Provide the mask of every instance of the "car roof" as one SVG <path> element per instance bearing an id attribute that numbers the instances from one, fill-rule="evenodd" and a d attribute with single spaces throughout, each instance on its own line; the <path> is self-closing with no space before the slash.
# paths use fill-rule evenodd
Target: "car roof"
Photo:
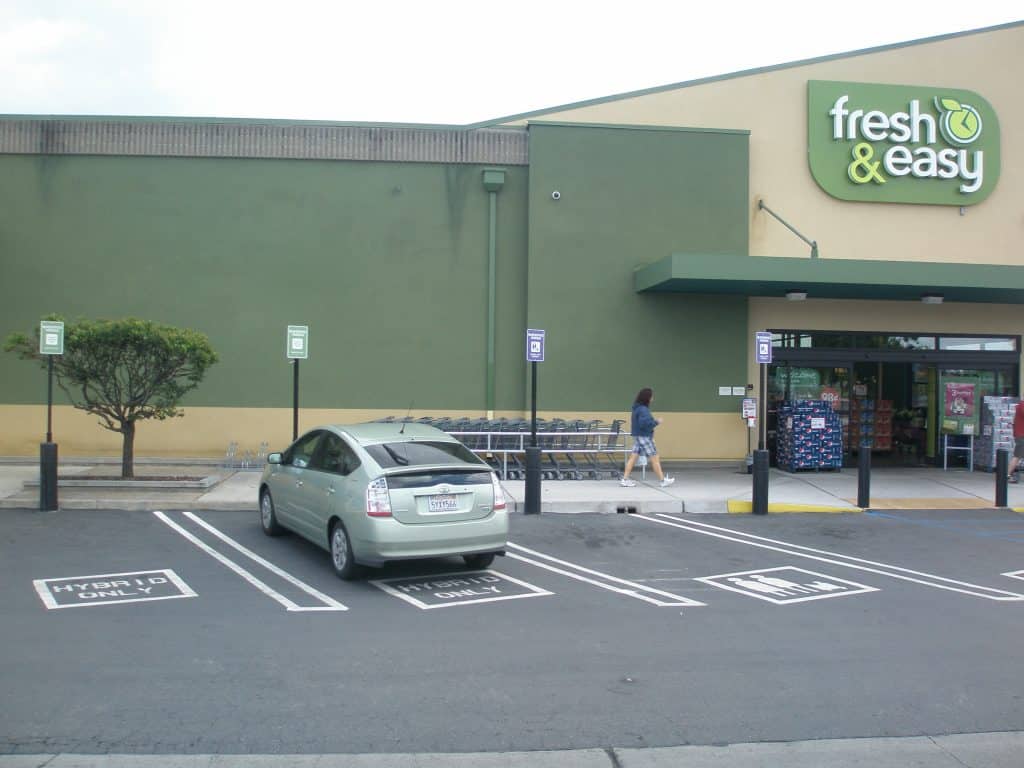
<path id="1" fill-rule="evenodd" d="M 357 424 L 338 424 L 327 427 L 345 434 L 361 445 L 370 445 L 384 443 L 421 440 L 457 442 L 455 438 L 435 427 L 413 422 L 370 422 Z"/>

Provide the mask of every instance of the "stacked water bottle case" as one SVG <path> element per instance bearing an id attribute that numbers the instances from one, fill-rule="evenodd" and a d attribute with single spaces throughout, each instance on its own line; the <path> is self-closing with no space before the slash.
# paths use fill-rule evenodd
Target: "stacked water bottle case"
<path id="1" fill-rule="evenodd" d="M 887 451 L 892 449 L 893 405 L 892 400 L 854 399 L 851 403 L 849 426 L 849 443 L 852 449 L 858 449 L 860 445 L 866 443 L 877 451 Z"/>
<path id="2" fill-rule="evenodd" d="M 840 469 L 842 465 L 842 426 L 839 418 L 829 403 L 819 400 L 783 401 L 778 412 L 777 451 L 776 463 L 779 467 L 790 472 L 809 469 Z"/>
<path id="3" fill-rule="evenodd" d="M 994 471 L 996 463 L 996 450 L 1005 448 L 1012 458 L 1014 448 L 1013 427 L 1014 415 L 1017 399 L 1012 397 L 986 396 L 983 400 L 981 416 L 981 435 L 975 440 L 975 464 L 989 471 Z"/>

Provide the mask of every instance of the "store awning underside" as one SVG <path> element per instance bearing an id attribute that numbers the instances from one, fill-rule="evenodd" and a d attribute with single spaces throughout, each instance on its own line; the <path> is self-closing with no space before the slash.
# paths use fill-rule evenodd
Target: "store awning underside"
<path id="1" fill-rule="evenodd" d="M 748 256 L 705 254 L 674 254 L 634 271 L 634 289 L 640 293 L 666 292 L 781 297 L 791 292 L 806 292 L 808 298 L 920 301 L 924 295 L 941 296 L 943 301 L 1024 304 L 1024 266 L 869 260 Z"/>

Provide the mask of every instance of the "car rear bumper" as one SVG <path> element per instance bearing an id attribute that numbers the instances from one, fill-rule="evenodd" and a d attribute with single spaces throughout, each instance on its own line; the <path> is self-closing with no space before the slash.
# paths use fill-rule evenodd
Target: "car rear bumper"
<path id="1" fill-rule="evenodd" d="M 408 525 L 400 523 L 392 518 L 382 519 L 368 519 L 365 531 L 353 532 L 352 545 L 356 561 L 368 565 L 379 565 L 391 560 L 424 558 L 492 552 L 502 552 L 506 549 L 509 527 L 507 512 L 500 511 L 480 520 L 445 523 Z"/>

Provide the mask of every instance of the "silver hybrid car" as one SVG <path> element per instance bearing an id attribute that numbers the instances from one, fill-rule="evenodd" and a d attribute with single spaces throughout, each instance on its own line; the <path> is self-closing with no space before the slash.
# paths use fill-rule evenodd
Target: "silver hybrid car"
<path id="1" fill-rule="evenodd" d="M 486 568 L 506 547 L 509 523 L 503 490 L 491 468 L 455 438 L 433 427 L 414 423 L 370 423 L 351 425 L 328 425 L 309 430 L 282 453 L 270 453 L 259 485 L 260 524 L 267 535 L 276 536 L 290 529 L 329 551 L 333 568 L 341 579 L 355 579 L 362 565 L 378 566 L 392 560 L 461 555 L 469 568 Z"/>

